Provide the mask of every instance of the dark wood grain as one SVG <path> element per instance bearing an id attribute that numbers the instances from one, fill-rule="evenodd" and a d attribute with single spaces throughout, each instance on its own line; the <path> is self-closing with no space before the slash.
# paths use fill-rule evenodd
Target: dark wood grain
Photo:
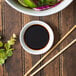
<path id="1" fill-rule="evenodd" d="M 1 20 L 2 22 L 1 13 L 1 3 L 0 5 L 0 27 L 1 27 L 2 25 Z M 0 29 L 1 29 L 2 28 L 0 28 Z M 1 2 L 1 0 L 0 1 Z"/>
<path id="2" fill-rule="evenodd" d="M 4 4 L 4 10 L 3 14 L 4 16 L 3 21 L 4 29 L 3 27 L 4 32 L 3 37 L 4 35 L 4 40 L 6 43 L 6 39 L 7 40 L 11 37 L 13 33 L 16 33 L 18 36 L 21 29 L 21 22 L 22 18 L 21 20 L 21 14 L 13 9 L 5 3 Z M 7 60 L 4 66 L 4 76 L 22 76 L 22 64 L 21 53 L 22 55 L 21 51 L 21 47 L 19 41 L 19 39 L 17 39 L 16 46 L 14 46 L 15 50 L 12 52 L 14 53 L 12 57 Z"/>
<path id="3" fill-rule="evenodd" d="M 76 70 L 75 72 L 76 68 L 76 64 L 75 66 L 76 63 L 75 59 L 76 57 L 75 53 L 76 53 L 75 49 L 76 51 L 75 46 L 76 48 L 76 44 L 71 47 L 63 54 L 61 62 L 62 64 L 61 68 L 62 72 L 61 71 L 61 76 L 76 76 Z M 75 13 L 76 15 L 75 11 L 76 13 L 75 6 L 74 2 L 75 4 L 75 0 L 73 3 L 61 12 L 61 31 L 62 35 L 61 33 L 62 36 L 74 26 L 76 22 L 75 21 L 76 16 Z M 74 39 L 76 38 L 76 31 L 75 31 L 63 42 L 62 47 L 63 48 L 64 47 L 70 42 Z"/>
<path id="4" fill-rule="evenodd" d="M 76 0 L 74 0 L 72 4 L 71 4 L 66 8 L 62 11 L 56 14 L 44 17 L 35 17 L 27 15 L 25 15 L 21 13 L 18 12 L 12 8 L 7 4 L 3 1 L 5 0 L 0 0 L 0 28 L 2 25 L 2 32 L 0 32 L 3 35 L 4 39 L 3 41 L 6 42 L 10 37 L 13 33 L 15 33 L 19 36 L 21 29 L 24 25 L 30 21 L 35 20 L 40 20 L 45 22 L 50 25 L 50 26 L 53 30 L 55 35 L 55 39 L 54 44 L 56 44 L 58 40 L 59 40 L 73 27 L 76 23 Z M 25 72 L 26 73 L 43 55 L 39 55 L 39 56 L 32 55 L 28 53 L 23 50 L 20 44 L 19 40 L 18 38 L 15 47 L 14 45 L 15 50 L 12 52 L 14 53 L 12 57 L 9 58 L 3 66 L 0 66 L 0 76 L 23 76 Z M 47 66 L 41 71 L 37 74 L 34 76 L 76 76 L 76 59 L 75 61 L 76 55 L 76 44 L 75 44 L 72 46 L 64 52 L 65 53 L 56 59 L 51 63 Z M 75 38 L 76 38 L 76 31 L 74 31 L 65 41 L 50 54 L 36 69 L 38 68 L 53 56 L 61 49 L 63 48 L 70 42 Z"/>
<path id="5" fill-rule="evenodd" d="M 50 16 L 45 17 L 41 17 L 41 20 L 47 22 L 45 23 L 49 24 L 52 29 L 53 29 L 55 37 L 55 42 L 54 43 L 55 45 L 60 38 L 59 35 L 60 30 L 59 32 L 59 27 L 58 14 L 55 14 Z M 44 68 L 42 72 L 41 71 L 41 76 L 59 76 L 59 58 L 56 59 L 56 60 Z M 50 60 L 48 59 L 55 55 L 58 51 L 59 47 L 56 51 L 55 49 L 54 52 L 47 57 L 43 62 L 42 64 L 46 62 L 48 60 Z"/>
<path id="6" fill-rule="evenodd" d="M 1 0 L 0 1 L 0 35 L 2 35 L 2 14 L 1 12 L 2 8 L 1 10 L 2 5 L 1 4 Z M 0 65 L 0 76 L 3 76 L 3 66 Z"/>

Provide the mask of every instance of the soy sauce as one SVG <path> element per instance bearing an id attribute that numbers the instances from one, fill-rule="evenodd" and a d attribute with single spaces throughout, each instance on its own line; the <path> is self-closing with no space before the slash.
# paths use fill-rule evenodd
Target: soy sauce
<path id="1" fill-rule="evenodd" d="M 37 50 L 44 48 L 48 43 L 49 39 L 49 33 L 46 28 L 40 25 L 37 24 L 35 25 L 30 26 L 25 32 L 24 35 L 24 41 L 27 46 L 32 49 Z"/>

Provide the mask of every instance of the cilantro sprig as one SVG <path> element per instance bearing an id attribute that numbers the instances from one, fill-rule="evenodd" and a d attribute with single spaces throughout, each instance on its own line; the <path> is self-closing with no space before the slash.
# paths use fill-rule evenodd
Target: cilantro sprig
<path id="1" fill-rule="evenodd" d="M 14 33 L 13 36 L 9 39 L 11 40 L 9 40 L 5 43 L 4 44 L 1 40 L 0 43 L 0 65 L 4 64 L 6 59 L 9 57 L 10 57 L 14 54 L 13 53 L 14 48 L 11 47 L 15 44 L 16 40 L 16 35 Z"/>

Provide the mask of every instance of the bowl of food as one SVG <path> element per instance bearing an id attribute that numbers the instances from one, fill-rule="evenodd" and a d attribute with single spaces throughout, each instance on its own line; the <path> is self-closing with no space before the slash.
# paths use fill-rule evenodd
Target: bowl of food
<path id="1" fill-rule="evenodd" d="M 22 13 L 34 16 L 44 16 L 51 15 L 58 12 L 62 10 L 70 4 L 73 0 L 5 0 L 9 5 L 18 11 Z"/>

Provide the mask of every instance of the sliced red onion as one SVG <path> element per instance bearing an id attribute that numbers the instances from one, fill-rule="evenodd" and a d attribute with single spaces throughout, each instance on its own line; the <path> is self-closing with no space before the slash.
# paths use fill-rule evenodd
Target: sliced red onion
<path id="1" fill-rule="evenodd" d="M 50 7 L 52 8 L 60 4 L 61 2 L 58 3 Z"/>
<path id="2" fill-rule="evenodd" d="M 42 11 L 47 9 L 52 8 L 60 4 L 62 2 L 58 2 L 57 4 L 51 6 L 49 5 L 39 7 L 33 8 L 34 10 L 38 11 Z"/>
<path id="3" fill-rule="evenodd" d="M 47 9 L 51 8 L 50 7 L 49 5 L 45 5 L 47 6 L 43 6 L 34 8 L 33 9 L 37 11 L 41 11 Z"/>
<path id="4" fill-rule="evenodd" d="M 59 2 L 63 0 L 57 0 Z"/>

